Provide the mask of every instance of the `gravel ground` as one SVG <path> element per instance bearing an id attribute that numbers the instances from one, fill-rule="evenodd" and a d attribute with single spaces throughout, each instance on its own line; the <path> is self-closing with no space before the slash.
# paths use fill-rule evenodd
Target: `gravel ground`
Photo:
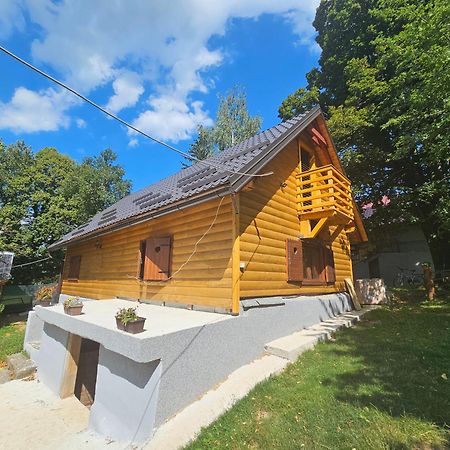
<path id="1" fill-rule="evenodd" d="M 73 397 L 62 400 L 53 395 L 47 388 L 36 380 L 25 381 L 21 380 L 16 380 L 0 385 L 0 450 L 28 450 L 55 449 L 82 450 L 105 449 L 112 450 L 128 448 L 127 447 L 100 437 L 86 430 L 90 411 Z"/>

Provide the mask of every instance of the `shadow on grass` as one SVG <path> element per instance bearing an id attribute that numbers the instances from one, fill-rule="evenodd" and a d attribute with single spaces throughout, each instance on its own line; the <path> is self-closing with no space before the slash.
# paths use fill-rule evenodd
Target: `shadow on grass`
<path id="1" fill-rule="evenodd" d="M 26 326 L 27 316 L 26 314 L 18 314 L 14 313 L 8 314 L 2 313 L 0 316 L 0 328 L 15 324 L 21 325 Z"/>
<path id="2" fill-rule="evenodd" d="M 450 428 L 450 303 L 443 301 L 425 304 L 414 301 L 406 306 L 405 302 L 374 311 L 363 319 L 360 325 L 339 335 L 339 346 L 329 346 L 327 350 L 337 358 L 349 357 L 358 359 L 358 370 L 347 373 L 341 373 L 323 380 L 323 383 L 333 388 L 337 399 L 360 407 L 373 406 L 394 416 L 410 416 L 431 421 L 440 427 Z"/>

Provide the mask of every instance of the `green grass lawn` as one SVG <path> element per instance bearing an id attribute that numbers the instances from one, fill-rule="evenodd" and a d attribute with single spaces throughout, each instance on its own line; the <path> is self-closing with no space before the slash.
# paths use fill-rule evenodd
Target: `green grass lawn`
<path id="1" fill-rule="evenodd" d="M 322 343 L 302 356 L 283 373 L 262 383 L 208 428 L 203 430 L 196 441 L 189 445 L 187 449 L 364 449 L 450 449 L 450 296 L 444 296 L 432 303 L 420 302 L 424 294 L 397 290 L 395 303 L 367 314 L 356 327 L 338 332 L 334 341 Z"/>
<path id="2" fill-rule="evenodd" d="M 8 315 L 2 314 L 0 317 L 0 367 L 4 366 L 6 357 L 11 354 L 17 353 L 22 351 L 26 324 L 26 317 L 13 314 Z"/>

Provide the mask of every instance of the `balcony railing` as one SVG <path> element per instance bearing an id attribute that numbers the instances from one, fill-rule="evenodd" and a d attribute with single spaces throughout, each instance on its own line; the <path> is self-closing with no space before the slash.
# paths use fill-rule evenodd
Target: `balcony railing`
<path id="1" fill-rule="evenodd" d="M 347 224 L 354 218 L 351 191 L 351 184 L 349 179 L 341 173 L 332 165 L 329 165 L 303 172 L 297 176 L 298 182 L 298 212 L 301 219 L 316 219 L 329 218 L 329 223 L 342 224 Z"/>

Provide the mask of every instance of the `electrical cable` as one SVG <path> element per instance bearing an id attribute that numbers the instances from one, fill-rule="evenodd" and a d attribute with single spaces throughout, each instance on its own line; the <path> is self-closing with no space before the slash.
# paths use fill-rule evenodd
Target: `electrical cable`
<path id="1" fill-rule="evenodd" d="M 219 213 L 219 211 L 225 197 L 222 197 L 219 204 L 214 218 L 207 230 L 205 232 L 198 240 L 195 244 L 192 252 L 185 262 L 182 264 L 180 266 L 172 275 L 167 278 L 171 279 L 183 269 L 186 264 L 188 264 L 191 259 L 195 254 L 196 253 L 198 244 L 203 240 L 215 224 L 216 221 Z"/>
<path id="2" fill-rule="evenodd" d="M 45 261 L 52 258 L 53 257 L 49 256 L 48 257 L 41 259 L 37 260 L 22 264 L 17 265 L 13 265 L 11 268 L 11 269 L 15 268 L 22 267 L 34 264 L 36 263 Z"/>
<path id="3" fill-rule="evenodd" d="M 56 84 L 65 89 L 97 109 L 139 134 L 177 153 L 185 158 L 197 163 L 224 170 L 230 173 L 238 175 L 256 177 L 265 177 L 273 174 L 273 172 L 269 172 L 264 174 L 252 174 L 233 170 L 222 164 L 218 164 L 201 160 L 186 153 L 169 144 L 146 133 L 102 107 L 66 84 L 62 82 L 38 68 L 33 65 L 2 46 L 0 46 L 0 50 L 22 64 L 36 72 Z"/>
<path id="4" fill-rule="evenodd" d="M 184 261 L 176 271 L 167 278 L 169 280 L 173 279 L 173 277 L 179 273 L 189 262 L 195 254 L 197 252 L 197 248 L 200 243 L 207 235 L 215 224 L 222 204 L 225 198 L 225 196 L 221 198 L 218 206 L 213 220 L 207 229 L 203 234 L 196 242 L 194 245 L 193 250 L 189 257 Z M 127 278 L 134 279 L 145 284 L 151 284 L 154 282 L 148 281 L 142 280 L 142 279 L 132 275 L 127 274 Z"/>

